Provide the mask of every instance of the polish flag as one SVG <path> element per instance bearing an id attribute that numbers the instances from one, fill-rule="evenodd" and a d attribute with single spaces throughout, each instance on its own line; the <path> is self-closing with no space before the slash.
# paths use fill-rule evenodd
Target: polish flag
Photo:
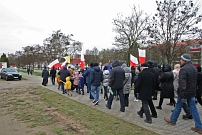
<path id="1" fill-rule="evenodd" d="M 61 66 L 59 60 L 57 59 L 55 60 L 48 65 L 49 69 L 50 68 L 54 67 L 57 68 Z"/>
<path id="2" fill-rule="evenodd" d="M 81 56 L 80 61 L 80 65 L 81 69 L 84 69 L 85 67 L 85 62 L 83 50 L 84 51 L 83 46 L 82 45 Z"/>
<path id="3" fill-rule="evenodd" d="M 61 66 L 60 69 L 63 69 L 67 62 L 68 61 L 64 61 Z"/>
<path id="4" fill-rule="evenodd" d="M 130 66 L 132 66 L 137 67 L 135 66 L 139 63 L 138 62 L 137 58 L 130 54 Z"/>
<path id="5" fill-rule="evenodd" d="M 146 59 L 146 51 L 144 50 L 142 50 L 138 48 L 139 56 L 139 60 L 140 64 L 141 64 L 145 63 Z"/>

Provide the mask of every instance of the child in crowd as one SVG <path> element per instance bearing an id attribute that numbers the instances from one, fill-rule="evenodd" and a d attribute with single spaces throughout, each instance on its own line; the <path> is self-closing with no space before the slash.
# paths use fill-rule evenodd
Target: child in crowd
<path id="1" fill-rule="evenodd" d="M 80 94 L 82 91 L 82 95 L 84 95 L 84 78 L 82 74 L 83 74 L 82 71 L 79 71 L 79 80 L 78 89 Z"/>
<path id="2" fill-rule="evenodd" d="M 56 78 L 58 85 L 58 90 L 60 90 L 61 84 L 60 75 L 57 75 Z"/>
<path id="3" fill-rule="evenodd" d="M 78 87 L 79 81 L 79 73 L 76 69 L 73 74 L 73 80 L 74 78 L 73 84 L 76 89 L 76 92 L 80 94 L 82 93 L 79 93 Z"/>
<path id="4" fill-rule="evenodd" d="M 67 78 L 66 76 L 66 82 L 62 82 L 64 83 L 64 88 L 67 94 L 71 96 L 72 96 L 71 89 L 71 84 L 72 86 L 69 75 Z"/>

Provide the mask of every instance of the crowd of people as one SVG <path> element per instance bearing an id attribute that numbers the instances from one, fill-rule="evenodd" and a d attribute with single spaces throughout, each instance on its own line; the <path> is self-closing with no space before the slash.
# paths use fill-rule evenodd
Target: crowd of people
<path id="1" fill-rule="evenodd" d="M 152 118 L 157 118 L 157 114 L 156 109 L 163 109 L 162 106 L 164 99 L 166 98 L 170 99 L 170 103 L 166 104 L 173 106 L 172 115 L 168 118 L 164 118 L 165 122 L 175 126 L 182 107 L 186 115 L 183 115 L 183 119 L 194 119 L 195 127 L 190 129 L 196 132 L 202 133 L 202 125 L 198 111 L 196 107 L 196 103 L 202 104 L 201 96 L 202 82 L 202 78 L 201 67 L 196 67 L 192 64 L 191 60 L 191 56 L 188 54 L 183 54 L 181 57 L 180 63 L 173 66 L 166 64 L 162 64 L 160 67 L 156 62 L 148 61 L 142 64 L 138 67 L 130 67 L 125 64 L 121 64 L 118 60 L 114 60 L 110 65 L 109 63 L 105 64 L 103 68 L 100 67 L 98 63 L 90 63 L 89 67 L 82 70 L 72 69 L 70 65 L 69 67 L 66 66 L 57 73 L 55 68 L 52 68 L 49 73 L 45 66 L 42 72 L 43 81 L 42 85 L 46 86 L 48 82 L 48 76 L 51 76 L 51 80 L 53 85 L 55 85 L 55 78 L 58 84 L 58 90 L 61 90 L 63 95 L 64 94 L 72 95 L 71 91 L 75 90 L 79 94 L 89 94 L 89 98 L 95 106 L 99 106 L 100 97 L 100 93 L 103 93 L 103 97 L 106 102 L 106 107 L 110 109 L 115 98 L 120 101 L 120 111 L 125 113 L 125 107 L 129 107 L 129 95 L 131 95 L 131 90 L 135 90 L 132 96 L 134 96 L 134 101 L 138 101 L 141 100 L 142 106 L 137 113 L 142 119 L 144 114 L 146 118 L 144 121 L 150 124 L 152 123 Z M 154 106 L 153 100 L 157 100 L 157 94 L 160 93 L 160 97 L 158 105 Z M 84 84 L 88 88 L 84 92 Z"/>

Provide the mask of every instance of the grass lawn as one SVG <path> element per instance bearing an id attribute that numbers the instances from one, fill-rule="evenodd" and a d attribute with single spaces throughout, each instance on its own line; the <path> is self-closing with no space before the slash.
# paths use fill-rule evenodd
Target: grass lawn
<path id="1" fill-rule="evenodd" d="M 32 86 L 20 91 L 21 90 L 16 90 L 14 99 L 12 95 L 9 95 L 13 100 L 8 100 L 8 106 L 13 105 L 12 109 L 19 120 L 30 123 L 30 128 L 43 127 L 49 128 L 51 132 L 57 135 L 90 135 L 156 135 L 158 134 L 148 130 L 113 116 L 81 103 L 80 103 L 60 94 L 56 93 L 45 88 L 40 86 Z M 45 131 L 38 131 L 38 135 L 39 134 L 47 135 Z"/>

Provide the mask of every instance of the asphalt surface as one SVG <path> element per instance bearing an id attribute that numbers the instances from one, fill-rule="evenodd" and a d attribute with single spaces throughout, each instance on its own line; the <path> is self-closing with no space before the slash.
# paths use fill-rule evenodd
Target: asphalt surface
<path id="1" fill-rule="evenodd" d="M 162 135 L 195 135 L 199 134 L 191 130 L 191 127 L 195 127 L 193 119 L 186 120 L 182 119 L 182 115 L 186 114 L 183 112 L 183 108 L 177 122 L 175 126 L 169 124 L 164 121 L 164 118 L 167 117 L 169 118 L 171 114 L 171 110 L 175 109 L 174 108 L 173 106 L 166 105 L 169 101 L 169 99 L 164 99 L 163 105 L 162 106 L 162 110 L 157 110 L 158 118 L 153 118 L 152 120 L 152 124 L 149 124 L 144 122 L 145 116 L 144 114 L 142 119 L 137 114 L 141 106 L 141 101 L 135 102 L 134 101 L 134 95 L 132 90 L 129 97 L 129 107 L 126 107 L 126 109 L 124 113 L 120 111 L 120 101 L 115 99 L 114 99 L 112 104 L 111 109 L 106 108 L 105 103 L 106 105 L 106 102 L 103 98 L 104 94 L 100 94 L 99 106 L 95 106 L 89 98 L 89 93 L 86 93 L 86 86 L 85 88 L 85 93 L 84 95 L 80 95 L 74 91 L 73 92 L 73 96 L 71 97 L 66 94 L 62 96 L 66 96 L 72 99 L 92 107 L 104 112 L 122 119 L 139 126 L 155 132 Z M 23 77 L 27 79 L 32 83 L 36 84 L 41 85 L 42 79 L 43 78 L 31 75 L 28 75 L 24 73 L 22 73 Z M 56 85 L 52 85 L 50 78 L 47 86 L 42 86 L 48 89 L 62 94 L 62 91 L 58 90 L 57 87 L 57 83 Z M 202 107 L 198 104 L 197 103 L 197 107 L 201 117 L 202 119 Z M 159 101 L 160 100 L 153 100 L 155 106 L 157 106 Z"/>

